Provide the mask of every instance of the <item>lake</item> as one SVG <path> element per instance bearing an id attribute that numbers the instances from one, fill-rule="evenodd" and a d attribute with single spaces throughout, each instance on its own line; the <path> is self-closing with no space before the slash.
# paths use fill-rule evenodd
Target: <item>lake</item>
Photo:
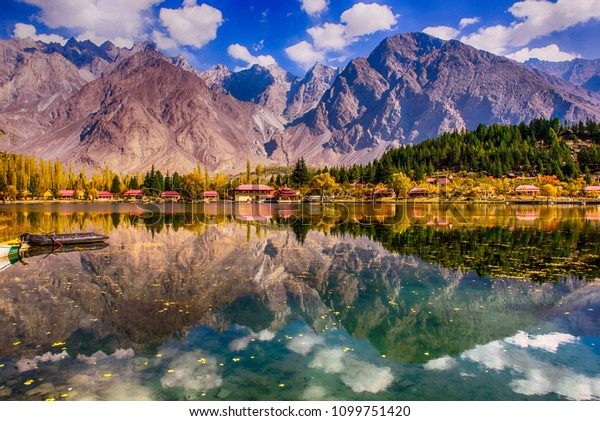
<path id="1" fill-rule="evenodd" d="M 97 231 L 110 237 L 106 245 L 67 247 L 58 250 L 31 248 L 20 256 L 4 257 L 0 276 L 0 400 L 596 400 L 600 399 L 600 208 L 596 206 L 451 205 L 429 203 L 333 205 L 309 204 L 163 204 L 159 205 L 52 203 L 0 206 L 0 226 L 4 233 Z"/>

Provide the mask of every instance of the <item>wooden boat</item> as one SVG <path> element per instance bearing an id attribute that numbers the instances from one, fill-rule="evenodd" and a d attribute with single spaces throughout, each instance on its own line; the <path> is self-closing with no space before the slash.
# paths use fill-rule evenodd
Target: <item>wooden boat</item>
<path id="1" fill-rule="evenodd" d="M 20 240 L 25 243 L 31 246 L 60 246 L 84 244 L 98 243 L 103 242 L 109 238 L 108 236 L 91 232 L 84 232 L 82 233 L 58 234 L 37 234 L 25 233 L 21 235 Z"/>

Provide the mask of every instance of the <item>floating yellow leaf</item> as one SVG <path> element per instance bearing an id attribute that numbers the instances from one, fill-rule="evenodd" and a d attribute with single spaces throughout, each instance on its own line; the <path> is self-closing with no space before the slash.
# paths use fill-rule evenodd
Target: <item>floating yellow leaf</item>
<path id="1" fill-rule="evenodd" d="M 458 311 L 462 310 L 458 307 L 453 308 L 454 311 Z"/>
<path id="2" fill-rule="evenodd" d="M 176 371 L 172 369 L 170 369 L 169 368 L 168 373 L 173 373 Z"/>
<path id="3" fill-rule="evenodd" d="M 567 311 L 568 312 L 564 312 L 565 315 L 569 315 L 571 313 Z"/>
<path id="4" fill-rule="evenodd" d="M 236 357 L 232 358 L 232 361 L 235 362 L 239 362 L 240 360 L 240 358 Z"/>
<path id="5" fill-rule="evenodd" d="M 112 374 L 110 373 L 106 373 L 105 372 L 104 377 L 112 377 Z"/>
<path id="6" fill-rule="evenodd" d="M 21 342 L 19 341 L 14 342 L 12 344 L 13 346 L 17 346 L 21 344 Z"/>
<path id="7" fill-rule="evenodd" d="M 31 379 L 29 380 L 25 382 L 24 381 L 24 385 L 28 386 L 34 383 L 34 381 L 35 380 Z"/>
<path id="8" fill-rule="evenodd" d="M 286 387 L 284 386 L 286 385 L 282 383 L 278 385 L 280 388 Z"/>
<path id="9" fill-rule="evenodd" d="M 44 400 L 48 402 L 55 401 L 55 398 L 51 397 L 47 398 Z"/>

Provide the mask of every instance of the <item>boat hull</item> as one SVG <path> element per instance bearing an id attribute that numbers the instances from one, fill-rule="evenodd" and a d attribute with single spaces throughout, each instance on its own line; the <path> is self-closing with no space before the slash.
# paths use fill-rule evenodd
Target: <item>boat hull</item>
<path id="1" fill-rule="evenodd" d="M 101 234 L 91 233 L 54 234 L 42 235 L 26 233 L 21 236 L 21 241 L 30 245 L 31 246 L 59 246 L 85 244 L 100 243 L 106 241 L 109 237 Z"/>

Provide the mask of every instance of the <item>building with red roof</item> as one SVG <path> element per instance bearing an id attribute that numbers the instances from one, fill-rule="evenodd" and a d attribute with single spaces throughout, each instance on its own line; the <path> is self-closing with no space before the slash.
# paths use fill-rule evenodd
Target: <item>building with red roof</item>
<path id="1" fill-rule="evenodd" d="M 219 193 L 216 191 L 204 191 L 202 197 L 203 195 L 203 200 L 206 202 L 213 202 L 218 201 L 219 197 Z"/>
<path id="2" fill-rule="evenodd" d="M 533 185 L 520 185 L 515 188 L 515 193 L 521 195 L 527 195 L 536 196 L 540 194 L 540 189 L 537 187 Z"/>
<path id="3" fill-rule="evenodd" d="M 179 192 L 170 190 L 171 191 L 165 191 L 161 192 L 160 197 L 162 199 L 167 201 L 171 201 L 176 202 L 181 199 L 181 195 Z"/>
<path id="4" fill-rule="evenodd" d="M 123 193 L 124 198 L 135 199 L 141 199 L 144 195 L 142 190 L 129 190 Z"/>
<path id="5" fill-rule="evenodd" d="M 266 185 L 256 184 L 243 184 L 234 189 L 234 200 L 238 202 L 244 202 L 259 201 L 264 200 L 273 196 L 275 189 L 271 187 Z"/>
<path id="6" fill-rule="evenodd" d="M 114 196 L 113 193 L 106 191 L 99 191 L 98 190 L 97 195 L 98 200 L 113 200 Z"/>

